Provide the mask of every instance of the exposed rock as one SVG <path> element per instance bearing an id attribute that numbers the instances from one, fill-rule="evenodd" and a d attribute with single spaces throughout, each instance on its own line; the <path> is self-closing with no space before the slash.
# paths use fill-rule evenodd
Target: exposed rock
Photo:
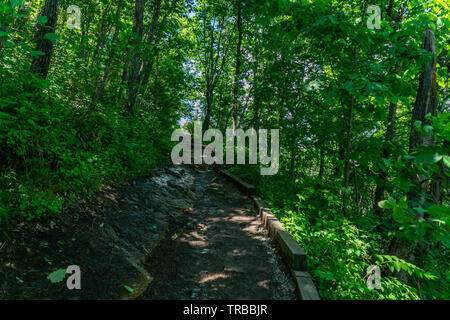
<path id="1" fill-rule="evenodd" d="M 194 195 L 192 191 L 194 180 L 189 168 L 174 167 L 157 169 L 154 176 L 117 187 L 107 186 L 93 198 L 92 202 L 81 200 L 67 209 L 64 215 L 42 219 L 39 223 L 19 217 L 14 218 L 6 225 L 2 226 L 3 230 L 0 234 L 0 299 L 134 299 L 144 292 L 152 281 L 152 277 L 144 267 L 147 258 L 155 247 L 166 237 L 169 224 L 188 208 L 192 207 Z M 66 280 L 52 284 L 47 278 L 48 274 L 71 265 L 80 265 L 82 290 L 67 290 Z"/>

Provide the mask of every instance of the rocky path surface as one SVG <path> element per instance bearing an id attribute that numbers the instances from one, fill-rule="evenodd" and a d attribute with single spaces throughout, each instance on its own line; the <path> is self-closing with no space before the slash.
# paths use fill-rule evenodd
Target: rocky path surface
<path id="1" fill-rule="evenodd" d="M 233 185 L 216 172 L 205 168 L 180 167 L 162 168 L 155 169 L 151 177 L 142 178 L 115 186 L 106 186 L 91 199 L 77 201 L 61 215 L 47 217 L 36 220 L 16 215 L 6 224 L 0 225 L 0 299 L 221 299 L 295 299 L 295 287 L 286 268 L 261 224 L 250 201 Z M 66 268 L 73 265 L 79 266 L 81 273 L 81 290 L 69 290 L 64 275 Z M 56 272 L 64 276 L 57 281 L 50 281 L 49 275 Z"/>
<path id="2" fill-rule="evenodd" d="M 153 278 L 147 290 L 139 299 L 185 299 L 189 300 L 226 299 L 296 299 L 295 288 L 286 268 L 258 218 L 251 202 L 233 185 L 216 172 L 206 169 L 193 169 L 194 180 L 193 191 L 195 195 L 193 208 L 185 212 L 182 219 L 171 229 L 170 240 L 162 243 L 148 261 L 146 268 Z"/>

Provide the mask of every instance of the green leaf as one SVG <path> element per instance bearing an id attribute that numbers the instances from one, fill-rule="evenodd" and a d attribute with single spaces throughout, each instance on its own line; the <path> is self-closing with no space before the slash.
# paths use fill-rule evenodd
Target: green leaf
<path id="1" fill-rule="evenodd" d="M 9 41 L 9 40 L 5 42 L 5 47 L 7 48 L 11 48 L 15 46 L 15 43 L 11 41 Z"/>
<path id="2" fill-rule="evenodd" d="M 50 273 L 47 277 L 47 279 L 51 281 L 53 283 L 57 283 L 61 282 L 64 278 L 66 274 L 66 269 L 60 269 Z"/>
<path id="3" fill-rule="evenodd" d="M 444 156 L 439 153 L 440 150 L 436 148 L 431 148 L 427 150 L 422 152 L 417 155 L 414 162 L 417 164 L 419 163 L 430 164 L 436 163 L 440 161 L 443 157 Z"/>
<path id="4" fill-rule="evenodd" d="M 23 0 L 10 0 L 11 7 L 14 8 L 20 6 L 22 4 Z"/>
<path id="5" fill-rule="evenodd" d="M 34 128 L 37 128 L 37 126 L 35 122 L 31 119 L 27 119 L 27 122 L 31 124 Z"/>
<path id="6" fill-rule="evenodd" d="M 46 33 L 44 36 L 44 38 L 50 40 L 54 45 L 56 42 L 56 40 L 60 37 L 54 33 Z"/>
<path id="7" fill-rule="evenodd" d="M 407 200 L 407 196 L 403 196 L 402 199 L 401 197 L 398 203 L 398 207 L 402 209 L 407 209 L 408 207 Z"/>
<path id="8" fill-rule="evenodd" d="M 383 163 L 385 166 L 386 167 L 391 167 L 392 165 L 392 163 L 388 160 L 384 158 L 382 158 Z"/>
<path id="9" fill-rule="evenodd" d="M 443 163 L 446 167 L 450 168 L 450 156 L 444 155 L 443 158 Z"/>
<path id="10" fill-rule="evenodd" d="M 428 125 L 427 125 L 423 127 L 424 132 L 428 134 L 433 130 L 433 127 Z"/>
<path id="11" fill-rule="evenodd" d="M 412 221 L 412 217 L 408 216 L 408 214 L 405 209 L 400 207 L 401 206 L 395 206 L 393 209 L 393 218 L 396 222 L 401 223 L 407 223 Z"/>
<path id="12" fill-rule="evenodd" d="M 36 56 L 40 56 L 45 55 L 45 53 L 40 51 L 33 51 L 30 53 L 33 57 Z"/>
<path id="13" fill-rule="evenodd" d="M 414 123 L 414 128 L 415 130 L 420 132 L 422 128 L 422 122 L 418 120 L 417 119 Z"/>
<path id="14" fill-rule="evenodd" d="M 131 293 L 135 292 L 134 291 L 132 288 L 126 285 L 122 286 L 128 291 Z"/>
<path id="15" fill-rule="evenodd" d="M 37 18 L 39 23 L 43 25 L 44 25 L 48 22 L 48 18 L 46 16 L 38 15 L 38 17 Z"/>
<path id="16" fill-rule="evenodd" d="M 391 197 L 390 197 L 386 200 L 380 201 L 378 204 L 380 208 L 386 209 L 390 209 L 394 207 L 396 204 L 396 200 Z"/>
<path id="17" fill-rule="evenodd" d="M 447 218 L 450 217 L 450 208 L 446 206 L 442 205 L 433 205 L 427 209 L 427 212 L 433 216 L 438 217 L 443 217 Z"/>

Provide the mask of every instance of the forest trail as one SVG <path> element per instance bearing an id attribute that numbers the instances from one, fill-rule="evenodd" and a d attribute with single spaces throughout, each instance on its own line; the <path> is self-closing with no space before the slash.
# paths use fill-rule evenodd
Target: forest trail
<path id="1" fill-rule="evenodd" d="M 257 215 L 250 200 L 243 195 L 236 187 L 213 170 L 194 168 L 194 207 L 186 212 L 172 229 L 168 240 L 163 242 L 155 251 L 148 261 L 146 268 L 154 279 L 140 299 L 184 299 L 188 300 L 223 299 L 296 299 L 294 284 L 286 268 Z"/>
<path id="2" fill-rule="evenodd" d="M 32 219 L 13 218 L 0 233 L 0 299 L 157 299 L 161 300 L 170 299 L 296 299 L 294 283 L 287 269 L 258 217 L 251 201 L 240 192 L 237 187 L 211 168 L 178 166 L 156 168 L 152 176 L 140 178 L 118 186 L 106 186 L 89 201 L 81 200 L 67 209 L 64 215 L 48 217 L 37 222 Z M 81 268 L 81 290 L 68 290 L 64 276 L 65 267 L 75 264 Z M 56 271 L 63 271 L 63 277 L 55 282 L 50 282 L 48 276 Z"/>

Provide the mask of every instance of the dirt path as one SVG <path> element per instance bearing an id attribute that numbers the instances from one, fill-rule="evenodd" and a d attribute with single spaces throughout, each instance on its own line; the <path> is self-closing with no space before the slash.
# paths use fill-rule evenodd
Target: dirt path
<path id="1" fill-rule="evenodd" d="M 283 263 L 256 214 L 251 202 L 230 183 L 213 170 L 195 170 L 194 191 L 196 195 L 193 209 L 186 212 L 170 232 L 171 240 L 163 242 L 147 262 L 146 268 L 153 278 L 149 287 L 139 299 L 186 299 L 190 300 L 215 299 L 296 299 L 294 285 Z"/>
<path id="2" fill-rule="evenodd" d="M 198 171 L 189 167 L 157 167 L 153 175 L 115 186 L 106 186 L 90 200 L 81 199 L 68 208 L 64 215 L 50 216 L 37 220 L 16 216 L 0 227 L 0 299 L 188 299 L 296 299 L 294 285 L 286 268 L 263 227 L 250 201 L 234 186 L 217 173 L 206 169 Z M 68 290 L 63 272 L 70 265 L 80 266 L 82 286 L 80 290 Z M 53 283 L 47 276 L 62 270 L 63 277 Z"/>

